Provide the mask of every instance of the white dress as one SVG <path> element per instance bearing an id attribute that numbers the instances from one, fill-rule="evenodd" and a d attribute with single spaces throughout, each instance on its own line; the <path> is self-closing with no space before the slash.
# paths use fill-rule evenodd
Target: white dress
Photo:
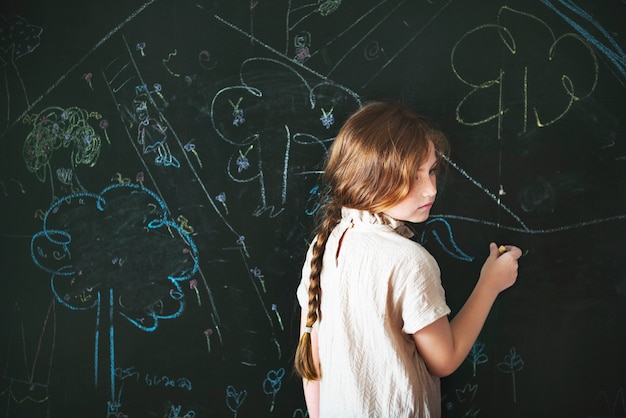
<path id="1" fill-rule="evenodd" d="M 319 340 L 318 344 L 322 377 L 320 381 L 320 418 L 362 418 L 441 417 L 440 381 L 430 374 L 417 351 L 411 334 L 450 313 L 441 284 L 439 268 L 434 258 L 419 244 L 408 239 L 411 235 L 410 230 L 402 223 L 386 217 L 386 222 L 379 216 L 353 209 L 343 208 L 341 221 L 331 234 L 327 243 L 320 282 L 322 290 L 321 307 L 322 319 L 316 323 Z M 308 310 L 308 290 L 311 254 L 311 246 L 302 270 L 302 280 L 296 292 L 301 307 Z"/>

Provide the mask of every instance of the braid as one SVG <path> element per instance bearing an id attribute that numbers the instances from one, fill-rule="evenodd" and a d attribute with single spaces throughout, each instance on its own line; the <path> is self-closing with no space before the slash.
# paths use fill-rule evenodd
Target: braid
<path id="1" fill-rule="evenodd" d="M 323 216 L 318 228 L 316 236 L 316 240 L 313 246 L 311 263 L 310 280 L 308 292 L 309 296 L 308 305 L 308 311 L 306 323 L 306 327 L 312 327 L 318 319 L 321 320 L 321 312 L 320 307 L 322 292 L 320 284 L 320 279 L 322 268 L 325 249 L 328 238 L 334 228 L 340 220 L 341 216 L 341 207 L 333 202 L 332 198 L 322 209 Z M 311 338 L 310 332 L 304 332 L 300 339 L 295 358 L 295 370 L 302 377 L 308 380 L 317 380 L 322 376 L 318 372 L 312 355 Z"/>

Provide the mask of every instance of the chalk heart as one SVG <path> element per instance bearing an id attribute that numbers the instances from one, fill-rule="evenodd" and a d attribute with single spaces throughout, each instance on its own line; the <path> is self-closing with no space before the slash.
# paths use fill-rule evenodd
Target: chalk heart
<path id="1" fill-rule="evenodd" d="M 237 392 L 235 388 L 230 385 L 227 389 L 227 398 L 226 402 L 231 410 L 234 411 L 238 410 L 245 400 L 247 396 L 247 392 L 245 389 Z"/>

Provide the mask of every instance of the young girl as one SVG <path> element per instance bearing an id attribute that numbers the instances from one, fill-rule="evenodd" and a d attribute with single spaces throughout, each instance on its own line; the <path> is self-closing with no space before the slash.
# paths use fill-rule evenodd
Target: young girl
<path id="1" fill-rule="evenodd" d="M 314 240 L 308 252 L 297 294 L 302 309 L 301 336 L 295 359 L 295 371 L 302 376 L 307 407 L 310 418 L 389 417 L 439 417 L 441 406 L 439 378 L 453 373 L 466 357 L 475 341 L 498 294 L 515 282 L 521 249 L 509 245 L 501 256 L 496 244 L 490 243 L 490 254 L 483 266 L 477 284 L 464 306 L 450 323 L 438 263 L 421 245 L 409 239 L 413 233 L 403 222 L 422 222 L 426 220 L 436 195 L 436 174 L 447 145 L 446 138 L 408 108 L 396 104 L 373 102 L 362 107 L 347 120 L 332 145 L 323 176 L 329 187 Z"/>

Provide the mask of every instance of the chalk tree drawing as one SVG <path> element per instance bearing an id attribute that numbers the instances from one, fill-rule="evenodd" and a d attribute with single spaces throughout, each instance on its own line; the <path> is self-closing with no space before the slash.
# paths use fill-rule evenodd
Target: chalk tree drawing
<path id="1" fill-rule="evenodd" d="M 485 343 L 480 341 L 476 341 L 473 345 L 467 358 L 472 364 L 473 373 L 473 377 L 477 376 L 476 375 L 476 369 L 477 365 L 484 364 L 488 362 L 488 356 L 484 353 Z"/>
<path id="2" fill-rule="evenodd" d="M 42 182 L 49 178 L 51 188 L 55 197 L 55 177 L 61 185 L 61 191 L 65 194 L 84 190 L 74 168 L 80 165 L 92 167 L 97 163 L 103 141 L 90 123 L 91 119 L 97 120 L 101 119 L 101 115 L 96 112 L 89 112 L 84 109 L 76 107 L 63 108 L 59 107 L 47 107 L 39 113 L 23 118 L 34 126 L 27 136 L 23 146 L 23 156 L 27 169 L 34 174 Z M 68 151 L 62 152 L 63 148 Z"/>
<path id="3" fill-rule="evenodd" d="M 195 274 L 198 268 L 198 252 L 193 240 L 179 225 L 170 218 L 164 204 L 154 192 L 135 184 L 113 184 L 98 194 L 86 192 L 71 194 L 54 202 L 44 216 L 42 230 L 31 239 L 31 253 L 34 263 L 43 270 L 51 274 L 51 290 L 58 303 L 69 309 L 79 311 L 96 308 L 96 324 L 94 366 L 95 383 L 98 384 L 98 360 L 101 320 L 108 307 L 111 402 L 119 406 L 115 384 L 115 346 L 113 318 L 115 312 L 143 331 L 154 331 L 159 325 L 159 321 L 179 317 L 186 308 L 182 283 Z"/>
<path id="4" fill-rule="evenodd" d="M 524 362 L 522 358 L 514 347 L 511 347 L 508 354 L 504 356 L 504 361 L 497 363 L 497 368 L 500 372 L 504 373 L 511 374 L 512 381 L 513 403 L 517 402 L 517 393 L 516 384 L 515 373 L 521 370 L 524 366 Z"/>

